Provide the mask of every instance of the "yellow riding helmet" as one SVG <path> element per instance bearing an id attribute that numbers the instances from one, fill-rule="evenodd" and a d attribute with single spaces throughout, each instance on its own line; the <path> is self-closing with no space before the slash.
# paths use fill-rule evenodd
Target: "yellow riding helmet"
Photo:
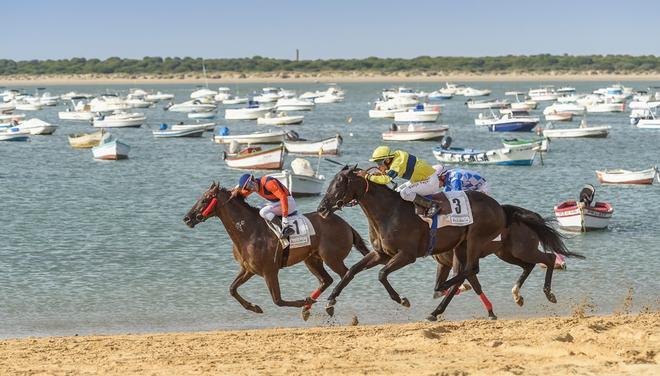
<path id="1" fill-rule="evenodd" d="M 378 146 L 374 151 L 371 158 L 370 159 L 371 162 L 374 162 L 390 158 L 394 156 L 389 146 Z"/>

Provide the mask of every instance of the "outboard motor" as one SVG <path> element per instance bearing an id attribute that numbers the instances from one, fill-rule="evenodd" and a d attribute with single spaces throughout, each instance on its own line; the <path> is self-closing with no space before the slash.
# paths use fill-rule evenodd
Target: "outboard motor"
<path id="1" fill-rule="evenodd" d="M 586 184 L 580 192 L 579 197 L 579 201 L 585 204 L 585 206 L 590 207 L 594 199 L 595 193 L 595 189 L 593 185 L 589 184 Z"/>
<path id="2" fill-rule="evenodd" d="M 442 141 L 441 144 L 441 148 L 444 149 L 449 149 L 451 145 L 452 141 L 452 138 L 449 136 L 445 136 Z"/>
<path id="3" fill-rule="evenodd" d="M 286 136 L 287 140 L 292 141 L 296 141 L 300 140 L 300 138 L 299 134 L 295 131 L 291 130 L 291 131 L 286 132 Z"/>
<path id="4" fill-rule="evenodd" d="M 160 123 L 159 129 L 162 130 L 166 130 L 168 129 L 168 125 L 166 123 L 162 123 L 161 125 Z"/>
<path id="5" fill-rule="evenodd" d="M 399 131 L 398 130 L 398 127 L 396 123 L 392 123 L 390 127 L 390 131 L 395 132 Z"/>
<path id="6" fill-rule="evenodd" d="M 229 128 L 225 127 L 222 127 L 218 130 L 218 134 L 221 136 L 228 136 L 229 134 Z"/>

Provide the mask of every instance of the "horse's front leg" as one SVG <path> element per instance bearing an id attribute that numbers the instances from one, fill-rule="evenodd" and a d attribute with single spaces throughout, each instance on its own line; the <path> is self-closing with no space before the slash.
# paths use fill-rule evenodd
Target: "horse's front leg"
<path id="1" fill-rule="evenodd" d="M 315 300 L 333 283 L 333 279 L 325 269 L 322 261 L 320 257 L 316 256 L 309 256 L 305 261 L 306 266 L 319 281 L 321 285 L 315 290 L 311 293 L 310 298 Z M 311 308 L 311 304 L 304 306 L 301 314 L 304 321 L 307 321 L 310 315 Z"/>
<path id="2" fill-rule="evenodd" d="M 310 297 L 306 297 L 306 298 L 302 300 L 288 301 L 282 299 L 281 294 L 278 275 L 279 269 L 275 268 L 272 269 L 264 272 L 264 278 L 271 295 L 273 301 L 277 306 L 284 307 L 282 306 L 291 307 L 301 307 L 315 303 L 315 300 Z"/>
<path id="3" fill-rule="evenodd" d="M 246 300 L 238 293 L 237 289 L 243 284 L 249 280 L 254 274 L 248 271 L 243 268 L 242 267 L 238 274 L 230 286 L 230 294 L 246 309 L 256 313 L 263 313 L 263 310 L 257 305 L 255 305 Z"/>
<path id="4" fill-rule="evenodd" d="M 415 262 L 416 258 L 414 252 L 406 252 L 399 249 L 399 252 L 393 256 L 385 266 L 380 270 L 378 279 L 385 288 L 390 296 L 392 300 L 406 307 L 410 307 L 410 303 L 407 298 L 399 295 L 391 285 L 387 279 L 390 273 L 400 269 L 405 266 Z"/>
<path id="5" fill-rule="evenodd" d="M 348 270 L 336 287 L 333 290 L 328 299 L 328 303 L 326 307 L 326 312 L 332 317 L 334 313 L 334 306 L 336 303 L 336 299 L 349 282 L 351 281 L 356 274 L 362 271 L 373 267 L 383 262 L 386 256 L 376 251 L 372 251 L 365 256 Z"/>

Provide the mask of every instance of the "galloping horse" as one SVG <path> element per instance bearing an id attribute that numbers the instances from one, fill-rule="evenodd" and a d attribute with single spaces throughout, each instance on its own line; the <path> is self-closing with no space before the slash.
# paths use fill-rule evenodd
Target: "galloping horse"
<path id="1" fill-rule="evenodd" d="M 540 263 L 546 265 L 546 273 L 544 287 L 546 297 L 551 303 L 556 303 L 556 297 L 551 291 L 551 283 L 555 260 L 556 256 L 552 253 L 539 251 L 539 243 L 546 250 L 551 250 L 555 253 L 580 258 L 585 258 L 581 255 L 568 251 L 563 243 L 561 234 L 550 225 L 551 220 L 545 219 L 535 212 L 519 207 L 511 205 L 501 205 L 507 217 L 507 228 L 500 241 L 491 243 L 491 249 L 482 254 L 482 258 L 492 253 L 507 263 L 519 266 L 524 270 L 512 288 L 513 301 L 520 306 L 524 305 L 524 300 L 520 293 L 521 287 L 535 266 Z M 436 288 L 436 293 L 448 293 L 439 289 L 445 283 L 453 264 L 452 253 L 447 253 L 433 255 L 439 264 L 437 273 Z"/>
<path id="2" fill-rule="evenodd" d="M 256 274 L 264 278 L 274 303 L 279 306 L 302 307 L 302 319 L 307 320 L 311 306 L 322 292 L 332 284 L 333 280 L 324 267 L 324 263 L 340 276 L 344 276 L 348 269 L 343 262 L 353 246 L 364 255 L 368 254 L 369 250 L 358 233 L 340 217 L 333 215 L 322 220 L 316 212 L 305 214 L 316 230 L 309 246 L 291 249 L 285 266 L 290 266 L 303 261 L 312 274 L 319 280 L 320 286 L 310 296 L 302 300 L 286 301 L 281 296 L 278 275 L 283 257 L 274 257 L 281 243 L 278 238 L 259 215 L 257 209 L 245 202 L 243 197 L 218 185 L 215 181 L 211 186 L 193 206 L 183 219 L 185 224 L 192 228 L 197 224 L 203 222 L 212 217 L 217 217 L 221 220 L 233 243 L 233 254 L 241 269 L 230 287 L 230 294 L 246 309 L 256 313 L 263 313 L 262 309 L 242 298 L 236 289 Z"/>
<path id="3" fill-rule="evenodd" d="M 375 249 L 350 268 L 328 298 L 327 313 L 333 314 L 337 296 L 358 272 L 371 268 L 379 264 L 385 264 L 379 274 L 379 279 L 394 301 L 406 307 L 410 305 L 408 299 L 398 294 L 387 280 L 389 274 L 415 261 L 418 257 L 455 250 L 459 265 L 459 274 L 445 283 L 446 287 L 452 287 L 449 293 L 431 315 L 435 317 L 444 311 L 462 282 L 467 279 L 486 302 L 476 275 L 480 255 L 487 249 L 492 241 L 505 230 L 506 222 L 505 213 L 497 202 L 489 196 L 480 192 L 472 191 L 466 192 L 472 209 L 474 221 L 471 225 L 459 227 L 443 227 L 437 231 L 435 245 L 430 240 L 431 233 L 428 224 L 416 215 L 413 204 L 401 199 L 398 193 L 383 185 L 370 183 L 366 176 L 366 172 L 353 166 L 342 169 L 332 181 L 317 210 L 322 217 L 327 217 L 333 212 L 354 201 L 359 204 L 369 221 L 370 236 Z"/>
<path id="4" fill-rule="evenodd" d="M 409 306 L 408 300 L 397 293 L 387 281 L 387 277 L 390 273 L 403 267 L 428 254 L 438 254 L 454 250 L 457 258 L 459 269 L 457 276 L 436 287 L 436 290 L 451 289 L 429 318 L 434 319 L 444 311 L 462 282 L 467 279 L 482 299 L 489 312 L 489 316 L 493 319 L 492 306 L 483 293 L 481 286 L 477 278 L 479 258 L 496 250 L 493 241 L 498 235 L 506 235 L 508 225 L 512 225 L 516 210 L 506 210 L 488 195 L 474 191 L 466 192 L 473 213 L 474 223 L 460 227 L 444 227 L 435 231 L 437 240 L 431 249 L 429 225 L 416 215 L 413 204 L 402 200 L 396 192 L 383 185 L 369 183 L 363 170 L 346 167 L 335 176 L 317 210 L 322 216 L 326 216 L 348 204 L 355 201 L 359 204 L 369 221 L 370 235 L 374 250 L 353 266 L 349 270 L 328 298 L 329 302 L 326 309 L 329 314 L 333 314 L 336 298 L 357 273 L 380 264 L 385 264 L 379 274 L 379 280 L 384 286 L 393 300 L 405 306 Z M 553 252 L 574 255 L 566 252 L 560 237 L 549 241 L 547 237 L 557 233 L 544 234 L 543 238 Z M 551 291 L 551 273 L 548 273 L 544 290 L 548 299 L 554 298 Z M 547 259 L 554 263 L 555 254 L 548 254 Z M 525 216 L 518 214 L 519 220 Z"/>

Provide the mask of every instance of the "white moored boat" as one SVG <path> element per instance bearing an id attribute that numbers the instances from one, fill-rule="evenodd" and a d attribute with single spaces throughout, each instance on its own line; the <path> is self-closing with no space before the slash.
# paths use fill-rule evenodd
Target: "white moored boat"
<path id="1" fill-rule="evenodd" d="M 18 128 L 14 127 L 8 129 L 0 130 L 0 141 L 28 141 L 30 137 L 30 133 L 27 131 L 21 130 Z"/>
<path id="2" fill-rule="evenodd" d="M 277 101 L 275 106 L 278 110 L 285 111 L 308 111 L 313 110 L 315 106 L 314 102 L 306 100 L 295 98 L 282 98 Z"/>
<path id="3" fill-rule="evenodd" d="M 181 130 L 198 129 L 202 129 L 205 131 L 213 131 L 215 128 L 215 123 L 211 122 L 207 123 L 202 123 L 186 124 L 178 123 L 180 124 L 175 124 L 170 127 L 173 130 Z"/>
<path id="4" fill-rule="evenodd" d="M 421 122 L 436 122 L 440 114 L 440 106 L 425 106 L 419 103 L 415 108 L 402 112 L 396 112 L 394 115 L 394 121 L 407 123 L 414 122 L 412 123 Z"/>
<path id="5" fill-rule="evenodd" d="M 204 127 L 191 127 L 175 129 L 170 128 L 167 124 L 161 124 L 158 130 L 151 131 L 155 138 L 169 138 L 192 137 L 201 137 L 206 130 Z"/>
<path id="6" fill-rule="evenodd" d="M 630 117 L 631 124 L 638 128 L 647 129 L 660 129 L 660 118 L 656 118 L 656 112 L 647 109 L 645 110 L 633 110 Z"/>
<path id="7" fill-rule="evenodd" d="M 217 110 L 217 105 L 210 103 L 205 103 L 199 100 L 190 100 L 185 102 L 177 104 L 174 104 L 167 108 L 168 111 L 175 112 L 186 112 L 190 113 L 201 112 L 211 112 Z"/>
<path id="8" fill-rule="evenodd" d="M 598 202 L 593 206 L 586 207 L 583 203 L 574 201 L 565 201 L 554 207 L 555 215 L 561 229 L 568 231 L 580 232 L 603 229 L 607 228 L 613 213 L 613 209 L 611 205 L 607 203 Z"/>
<path id="9" fill-rule="evenodd" d="M 552 86 L 548 86 L 537 89 L 530 89 L 528 93 L 529 97 L 534 101 L 538 102 L 545 101 L 553 101 L 557 100 L 558 94 L 554 90 Z"/>
<path id="10" fill-rule="evenodd" d="M 232 168 L 243 169 L 259 169 L 263 170 L 268 169 L 281 169 L 283 164 L 284 151 L 284 147 L 280 145 L 276 147 L 268 149 L 263 149 L 260 147 L 248 147 L 234 154 L 224 153 L 223 158 L 228 166 Z"/>
<path id="11" fill-rule="evenodd" d="M 543 136 L 550 139 L 557 138 L 602 138 L 607 137 L 611 128 L 610 126 L 604 126 L 588 127 L 584 118 L 578 128 L 550 128 L 551 124 L 549 124 L 543 131 Z"/>
<path id="12" fill-rule="evenodd" d="M 468 109 L 498 109 L 503 108 L 510 107 L 510 103 L 506 100 L 490 99 L 492 100 L 479 100 L 477 101 L 470 99 L 466 103 Z"/>
<path id="13" fill-rule="evenodd" d="M 146 100 L 152 102 L 156 102 L 164 100 L 170 100 L 174 99 L 174 95 L 172 94 L 167 94 L 159 91 L 157 92 L 152 94 L 148 94 L 143 98 Z"/>
<path id="14" fill-rule="evenodd" d="M 269 112 L 274 108 L 272 107 L 262 107 L 257 103 L 253 102 L 249 102 L 248 107 L 244 108 L 235 108 L 237 109 L 229 108 L 225 109 L 225 119 L 232 120 L 255 120 Z"/>
<path id="15" fill-rule="evenodd" d="M 487 96 L 491 94 L 491 91 L 487 89 L 477 89 L 469 87 L 463 90 L 462 95 L 466 97 L 474 97 Z"/>
<path id="16" fill-rule="evenodd" d="M 214 135 L 214 142 L 221 144 L 228 144 L 235 141 L 241 144 L 267 144 L 280 143 L 284 141 L 286 133 L 282 130 L 270 130 L 267 132 L 258 132 L 246 134 L 230 135 L 227 128 L 224 127 L 218 130 L 219 134 Z"/>
<path id="17" fill-rule="evenodd" d="M 638 171 L 633 171 L 621 169 L 611 170 L 596 171 L 597 177 L 600 183 L 607 184 L 624 184 L 647 185 L 652 185 L 658 171 L 657 166 L 649 169 Z"/>
<path id="18" fill-rule="evenodd" d="M 315 155 L 322 154 L 335 155 L 339 154 L 339 149 L 342 142 L 342 137 L 339 135 L 318 141 L 299 140 L 285 140 L 284 145 L 287 151 L 292 154 L 309 155 Z"/>
<path id="19" fill-rule="evenodd" d="M 531 166 L 538 150 L 538 146 L 534 144 L 522 145 L 518 145 L 515 147 L 504 147 L 499 149 L 487 150 L 480 150 L 461 148 L 451 148 L 451 137 L 446 137 L 441 146 L 435 147 L 433 153 L 437 160 L 447 164 L 466 164 L 489 165 L 512 166 Z"/>
<path id="20" fill-rule="evenodd" d="M 271 112 L 267 112 L 264 116 L 257 119 L 257 124 L 262 125 L 289 125 L 302 124 L 304 119 L 304 115 L 298 115 L 290 116 L 283 112 L 277 113 Z"/>
<path id="21" fill-rule="evenodd" d="M 323 184 L 325 181 L 325 177 L 315 172 L 308 161 L 300 158 L 296 158 L 291 163 L 291 170 L 284 170 L 279 173 L 269 175 L 277 179 L 289 190 L 294 197 L 320 195 L 322 192 Z"/>
<path id="22" fill-rule="evenodd" d="M 190 98 L 193 99 L 212 99 L 218 94 L 216 91 L 208 89 L 209 88 L 201 88 L 201 89 L 194 91 L 190 94 Z"/>
<path id="23" fill-rule="evenodd" d="M 597 202 L 592 206 L 595 194 L 595 189 L 592 185 L 588 184 L 581 190 L 579 197 L 579 201 L 566 201 L 559 204 L 554 207 L 555 216 L 561 229 L 568 231 L 581 232 L 604 229 L 609 225 L 613 212 L 613 208 L 609 203 L 601 202 Z"/>
<path id="24" fill-rule="evenodd" d="M 93 126 L 97 128 L 112 128 L 135 127 L 140 127 L 146 120 L 145 114 L 139 113 L 132 113 L 120 112 L 110 115 L 102 115 L 99 117 L 93 119 Z"/>
<path id="25" fill-rule="evenodd" d="M 228 98 L 223 100 L 222 103 L 226 105 L 231 105 L 244 104 L 248 103 L 249 99 L 248 97 L 231 96 Z"/>
<path id="26" fill-rule="evenodd" d="M 543 113 L 546 115 L 550 113 L 559 112 L 559 113 L 566 112 L 571 113 L 574 115 L 582 115 L 586 112 L 586 107 L 575 103 L 554 103 L 544 109 Z"/>
<path id="27" fill-rule="evenodd" d="M 550 112 L 544 114 L 546 121 L 571 121 L 573 117 L 573 114 L 569 112 Z"/>
<path id="28" fill-rule="evenodd" d="M 383 140 L 388 141 L 422 141 L 441 140 L 445 135 L 449 129 L 447 126 L 429 127 L 417 125 L 411 123 L 406 127 L 400 127 L 393 124 L 389 131 L 382 133 Z"/>
<path id="29" fill-rule="evenodd" d="M 130 148 L 128 145 L 118 140 L 113 136 L 108 133 L 105 133 L 102 138 L 98 146 L 92 147 L 92 151 L 94 159 L 105 160 L 114 160 L 127 159 Z"/>
<path id="30" fill-rule="evenodd" d="M 586 105 L 586 112 L 591 113 L 606 113 L 619 112 L 623 112 L 625 108 L 625 103 L 619 103 L 601 102 L 599 103 L 594 103 Z"/>
<path id="31" fill-rule="evenodd" d="M 19 124 L 18 127 L 20 129 L 28 132 L 32 135 L 51 135 L 57 130 L 58 126 L 46 122 L 39 119 L 33 118 Z"/>

